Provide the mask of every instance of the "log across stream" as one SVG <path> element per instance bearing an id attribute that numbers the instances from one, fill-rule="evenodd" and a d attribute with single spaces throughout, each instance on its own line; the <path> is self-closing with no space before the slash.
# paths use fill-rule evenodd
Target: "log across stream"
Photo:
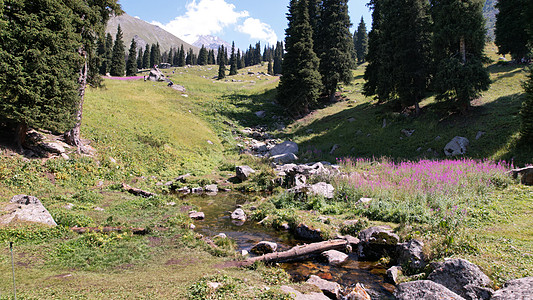
<path id="1" fill-rule="evenodd" d="M 270 254 L 262 258 L 252 256 L 245 263 L 251 263 L 255 260 L 262 260 L 266 262 L 281 262 L 280 266 L 288 272 L 294 281 L 306 281 L 310 275 L 316 275 L 324 279 L 337 282 L 346 287 L 353 286 L 357 283 L 361 283 L 369 290 L 373 299 L 388 298 L 395 287 L 385 282 L 386 269 L 376 262 L 358 261 L 356 254 L 350 254 L 349 261 L 341 266 L 331 266 L 314 254 L 322 252 L 319 250 L 341 249 L 345 247 L 346 241 L 342 240 L 327 241 L 309 246 L 310 242 L 303 241 L 295 239 L 289 231 L 278 231 L 259 225 L 255 222 L 248 220 L 241 226 L 236 225 L 230 218 L 230 213 L 240 204 L 245 204 L 248 196 L 241 194 L 232 194 L 224 193 L 213 196 L 187 196 L 186 200 L 205 214 L 205 219 L 193 222 L 196 227 L 195 231 L 211 238 L 221 233 L 235 240 L 239 251 L 244 250 L 248 251 L 256 244 L 261 241 L 270 241 L 278 244 L 278 253 Z M 305 260 L 282 259 L 288 257 L 296 257 L 301 255 Z"/>

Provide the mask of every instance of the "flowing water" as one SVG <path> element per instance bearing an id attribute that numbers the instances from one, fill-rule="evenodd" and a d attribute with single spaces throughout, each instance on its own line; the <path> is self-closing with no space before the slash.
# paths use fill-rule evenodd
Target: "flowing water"
<path id="1" fill-rule="evenodd" d="M 259 225 L 252 221 L 248 220 L 242 225 L 230 219 L 230 214 L 237 206 L 247 203 L 247 194 L 222 193 L 214 196 L 197 195 L 187 196 L 186 201 L 198 207 L 198 211 L 205 212 L 205 220 L 195 221 L 196 231 L 208 237 L 212 237 L 222 233 L 236 241 L 238 250 L 249 250 L 257 243 L 261 241 L 269 241 L 278 243 L 278 251 L 284 251 L 304 242 L 296 239 L 287 231 L 279 231 Z M 281 267 L 289 273 L 294 281 L 305 281 L 311 275 L 316 275 L 324 279 L 337 282 L 345 287 L 353 286 L 357 283 L 362 283 L 368 290 L 373 299 L 386 299 L 391 297 L 394 286 L 384 281 L 386 269 L 382 266 L 375 262 L 359 261 L 354 254 L 350 254 L 350 258 L 347 263 L 339 267 L 331 266 L 322 260 L 303 261 L 281 264 Z"/>

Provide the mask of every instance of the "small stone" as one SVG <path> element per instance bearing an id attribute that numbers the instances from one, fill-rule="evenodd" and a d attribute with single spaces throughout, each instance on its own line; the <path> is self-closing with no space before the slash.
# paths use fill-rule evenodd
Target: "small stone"
<path id="1" fill-rule="evenodd" d="M 322 253 L 322 256 L 326 257 L 330 265 L 337 266 L 341 265 L 347 261 L 348 257 L 348 255 L 339 251 L 335 250 L 329 250 Z"/>
<path id="2" fill-rule="evenodd" d="M 223 239 L 227 238 L 227 235 L 224 233 L 220 233 L 214 237 L 217 238 L 218 237 L 219 238 L 223 238 Z"/>
<path id="3" fill-rule="evenodd" d="M 189 227 L 189 229 L 193 230 L 194 229 L 197 227 L 193 224 L 190 224 Z"/>
<path id="4" fill-rule="evenodd" d="M 192 211 L 190 212 L 189 213 L 189 217 L 192 219 L 198 220 L 202 220 L 205 219 L 205 214 L 202 212 Z"/>
<path id="5" fill-rule="evenodd" d="M 478 140 L 487 132 L 482 131 L 478 131 L 478 133 L 476 135 L 475 139 Z"/>
<path id="6" fill-rule="evenodd" d="M 275 252 L 277 249 L 277 244 L 272 242 L 264 241 L 262 241 L 253 246 L 250 252 L 260 255 L 264 254 L 271 253 Z"/>
<path id="7" fill-rule="evenodd" d="M 97 211 L 104 211 L 104 209 L 100 207 L 95 207 L 94 210 Z"/>
<path id="8" fill-rule="evenodd" d="M 247 218 L 245 213 L 243 209 L 239 208 L 236 209 L 236 210 L 231 213 L 231 219 L 233 220 L 246 221 Z"/>

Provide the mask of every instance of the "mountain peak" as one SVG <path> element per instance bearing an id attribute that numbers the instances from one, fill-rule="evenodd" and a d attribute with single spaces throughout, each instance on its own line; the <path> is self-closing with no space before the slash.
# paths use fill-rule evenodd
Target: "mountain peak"
<path id="1" fill-rule="evenodd" d="M 224 40 L 218 37 L 210 35 L 201 35 L 203 36 L 199 36 L 197 41 L 192 44 L 197 47 L 202 47 L 202 44 L 205 48 L 209 49 L 218 50 L 219 46 L 223 45 L 226 48 L 231 49 L 231 44 Z"/>

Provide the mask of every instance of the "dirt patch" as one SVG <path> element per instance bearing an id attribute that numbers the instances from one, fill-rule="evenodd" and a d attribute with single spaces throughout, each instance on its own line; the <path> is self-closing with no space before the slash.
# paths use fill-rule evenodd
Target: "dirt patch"
<path id="1" fill-rule="evenodd" d="M 246 265 L 244 261 L 228 261 L 221 264 L 214 265 L 213 267 L 218 269 L 235 268 L 233 267 L 240 268 Z"/>
<path id="2" fill-rule="evenodd" d="M 162 239 L 159 237 L 155 237 L 149 236 L 148 238 L 149 244 L 147 244 L 151 247 L 157 247 L 161 245 L 162 243 Z"/>
<path id="3" fill-rule="evenodd" d="M 179 259 L 177 258 L 174 258 L 170 259 L 164 264 L 168 266 L 175 265 L 182 267 L 180 266 L 187 266 L 195 264 L 199 262 L 200 262 L 200 260 L 195 258 L 183 258 Z"/>

